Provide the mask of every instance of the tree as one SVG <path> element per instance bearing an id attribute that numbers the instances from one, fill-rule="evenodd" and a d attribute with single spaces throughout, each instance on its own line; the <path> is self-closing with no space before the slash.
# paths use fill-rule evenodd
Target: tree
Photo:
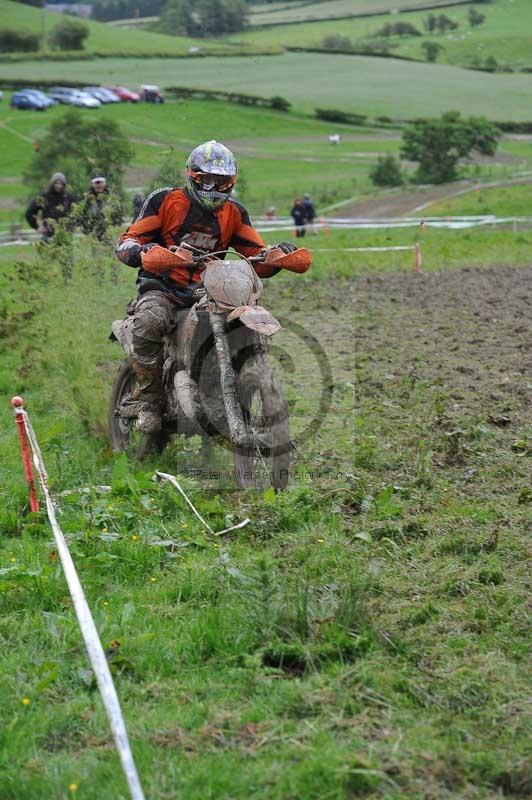
<path id="1" fill-rule="evenodd" d="M 432 13 L 427 16 L 424 22 L 424 27 L 429 33 L 433 33 L 436 29 L 436 23 L 437 19 L 435 15 Z"/>
<path id="2" fill-rule="evenodd" d="M 374 185 L 386 187 L 402 185 L 404 181 L 400 163 L 393 155 L 389 154 L 388 155 L 379 157 L 374 167 L 370 170 L 369 177 Z"/>
<path id="3" fill-rule="evenodd" d="M 440 52 L 443 48 L 439 43 L 431 41 L 424 41 L 421 46 L 425 53 L 426 58 L 430 62 L 435 62 Z"/>
<path id="4" fill-rule="evenodd" d="M 91 177 L 95 174 L 102 174 L 107 177 L 108 183 L 121 193 L 124 167 L 132 160 L 133 152 L 128 140 L 114 120 L 84 118 L 78 109 L 70 109 L 50 124 L 45 135 L 41 140 L 39 151 L 35 153 L 32 161 L 24 176 L 24 182 L 35 191 L 39 191 L 48 184 L 52 174 L 58 170 L 64 173 L 75 194 L 80 194 L 87 190 Z"/>
<path id="5" fill-rule="evenodd" d="M 65 51 L 74 50 L 82 50 L 84 46 L 84 41 L 89 34 L 89 30 L 88 26 L 81 22 L 71 19 L 66 19 L 53 27 L 48 37 L 49 44 L 52 50 L 61 50 Z"/>
<path id="6" fill-rule="evenodd" d="M 435 27 L 439 32 L 443 34 L 448 30 L 453 30 L 459 27 L 459 23 L 455 20 L 454 20 L 443 14 L 441 14 L 436 18 Z"/>
<path id="7" fill-rule="evenodd" d="M 180 34 L 185 34 L 199 38 L 210 37 L 242 30 L 247 22 L 247 5 L 246 0 L 167 0 L 161 15 L 159 29 L 165 33 Z"/>
<path id="8" fill-rule="evenodd" d="M 485 15 L 478 12 L 474 7 L 470 7 L 468 14 L 468 19 L 471 27 L 477 26 L 483 23 L 486 19 Z"/>
<path id="9" fill-rule="evenodd" d="M 485 118 L 462 118 L 458 112 L 447 112 L 438 119 L 432 120 L 418 120 L 407 126 L 403 133 L 403 141 L 401 149 L 401 157 L 419 163 L 416 177 L 419 182 L 428 183 L 441 183 L 454 180 L 457 176 L 457 166 L 460 159 L 467 157 L 474 151 L 491 156 L 495 154 L 500 134 L 499 129 Z"/>

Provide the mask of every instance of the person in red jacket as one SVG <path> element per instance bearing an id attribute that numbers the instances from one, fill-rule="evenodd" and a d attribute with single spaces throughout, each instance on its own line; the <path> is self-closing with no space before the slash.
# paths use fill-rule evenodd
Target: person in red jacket
<path id="1" fill-rule="evenodd" d="M 184 243 L 208 253 L 233 248 L 245 257 L 255 256 L 266 250 L 267 246 L 252 225 L 246 209 L 231 196 L 237 177 L 237 162 L 232 152 L 222 144 L 213 140 L 197 146 L 190 154 L 186 163 L 185 186 L 177 188 L 166 187 L 153 191 L 146 199 L 137 217 L 121 237 L 116 250 L 117 257 L 127 265 L 138 269 L 138 296 L 133 314 L 133 336 L 134 366 L 138 384 L 133 396 L 138 405 L 137 428 L 145 434 L 155 434 L 161 429 L 163 397 L 162 371 L 163 365 L 163 338 L 175 327 L 178 310 L 194 303 L 194 292 L 200 284 L 203 267 L 175 269 L 170 249 Z M 280 271 L 257 263 L 254 268 L 260 277 L 270 277 Z M 290 243 L 281 242 L 277 246 L 287 253 L 297 249 Z"/>

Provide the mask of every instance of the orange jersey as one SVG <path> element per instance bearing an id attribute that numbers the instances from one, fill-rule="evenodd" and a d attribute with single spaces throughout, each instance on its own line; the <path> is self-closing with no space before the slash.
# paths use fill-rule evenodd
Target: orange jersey
<path id="1" fill-rule="evenodd" d="M 214 252 L 232 248 L 244 256 L 258 255 L 267 246 L 252 226 L 246 209 L 230 197 L 219 210 L 210 212 L 191 200 L 185 188 L 164 188 L 153 191 L 146 199 L 137 218 L 121 237 L 115 252 L 119 259 L 130 266 L 140 268 L 139 279 L 141 283 L 144 278 L 161 282 L 161 291 L 172 292 L 169 278 L 154 275 L 142 270 L 141 253 L 151 244 L 158 244 L 164 247 L 177 246 L 185 242 L 205 252 Z M 190 268 L 184 267 L 173 285 L 176 289 L 200 282 L 204 266 L 195 266 Z M 259 266 L 258 273 L 262 274 Z"/>

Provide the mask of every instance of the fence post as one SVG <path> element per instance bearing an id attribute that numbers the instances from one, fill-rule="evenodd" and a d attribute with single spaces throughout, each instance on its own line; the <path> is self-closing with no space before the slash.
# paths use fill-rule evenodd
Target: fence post
<path id="1" fill-rule="evenodd" d="M 13 407 L 18 429 L 26 480 L 29 488 L 29 499 L 30 509 L 33 513 L 39 511 L 39 506 L 35 486 L 28 441 L 26 430 L 24 423 L 24 415 L 23 398 L 15 395 L 11 401 Z"/>
<path id="2" fill-rule="evenodd" d="M 422 263 L 421 250 L 419 242 L 416 242 L 414 246 L 413 270 L 413 272 L 417 273 L 421 272 Z"/>

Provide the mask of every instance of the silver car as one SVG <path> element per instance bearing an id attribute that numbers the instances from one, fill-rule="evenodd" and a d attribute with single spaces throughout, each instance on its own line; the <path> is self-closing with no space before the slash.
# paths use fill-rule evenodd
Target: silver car
<path id="1" fill-rule="evenodd" d="M 99 108 L 101 104 L 100 101 L 85 92 L 69 87 L 53 87 L 48 93 L 50 97 L 60 103 L 81 107 L 92 108 Z"/>
<path id="2" fill-rule="evenodd" d="M 94 97 L 102 103 L 106 104 L 109 103 L 116 103 L 121 101 L 114 93 L 109 90 L 102 87 L 96 86 L 88 86 L 84 87 L 83 91 Z"/>

